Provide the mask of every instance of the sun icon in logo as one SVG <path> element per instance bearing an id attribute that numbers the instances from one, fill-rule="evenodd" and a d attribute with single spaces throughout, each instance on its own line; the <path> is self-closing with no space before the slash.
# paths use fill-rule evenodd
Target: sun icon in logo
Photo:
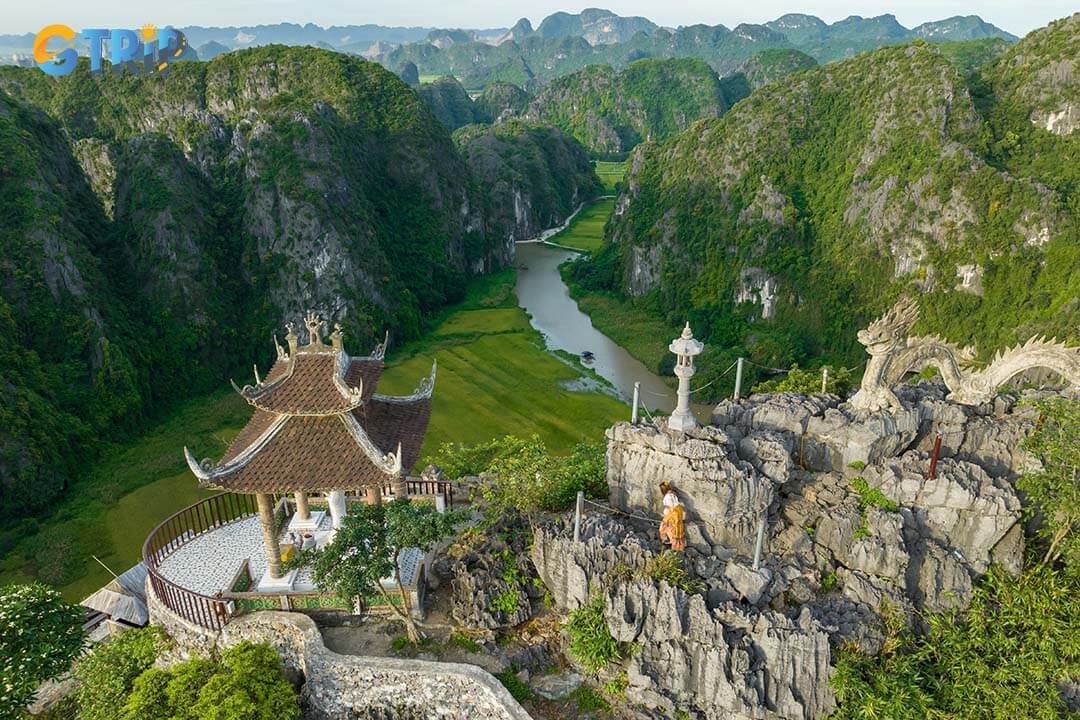
<path id="1" fill-rule="evenodd" d="M 148 24 L 141 27 L 140 32 L 144 43 L 148 43 L 154 41 L 157 36 L 157 30 L 155 25 Z"/>

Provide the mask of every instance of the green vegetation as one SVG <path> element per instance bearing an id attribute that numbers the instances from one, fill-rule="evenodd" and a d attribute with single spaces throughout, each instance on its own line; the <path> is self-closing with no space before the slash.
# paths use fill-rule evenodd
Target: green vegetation
<path id="1" fill-rule="evenodd" d="M 579 712 L 586 713 L 600 711 L 605 712 L 611 710 L 610 705 L 605 698 L 590 685 L 583 683 L 568 696 L 575 704 Z"/>
<path id="2" fill-rule="evenodd" d="M 1042 468 L 1037 472 L 1029 472 L 1020 478 L 1018 485 L 1025 495 L 1027 503 L 1026 512 L 1036 522 L 1035 531 L 1040 547 L 1045 547 L 1042 564 L 1062 563 L 1066 572 L 1075 577 L 1080 576 L 1080 482 L 1076 476 L 1080 462 L 1080 402 L 1059 398 L 1053 398 L 1036 403 L 1041 415 L 1037 431 L 1024 440 L 1023 447 L 1042 460 Z"/>
<path id="3" fill-rule="evenodd" d="M 0 675 L 3 679 L 4 687 L 0 697 L 0 717 L 16 717 L 32 699 L 39 685 L 66 672 L 84 647 L 86 642 L 82 627 L 85 618 L 82 608 L 64 602 L 59 593 L 41 584 L 9 585 L 0 588 Z"/>
<path id="4" fill-rule="evenodd" d="M 773 48 L 755 54 L 743 64 L 740 70 L 747 80 L 751 88 L 755 89 L 776 81 L 795 73 L 815 67 L 818 63 L 814 58 L 798 50 L 787 48 Z"/>
<path id="5" fill-rule="evenodd" d="M 626 162 L 596 161 L 595 166 L 595 170 L 603 185 L 605 193 L 610 194 L 615 193 L 625 174 Z"/>
<path id="6" fill-rule="evenodd" d="M 478 121 L 472 100 L 459 82 L 451 76 L 423 82 L 418 90 L 419 95 L 435 116 L 448 132 L 452 132 L 458 128 Z"/>
<path id="7" fill-rule="evenodd" d="M 150 626 L 142 629 L 129 630 L 95 647 L 94 652 L 78 662 L 75 668 L 75 675 L 80 682 L 76 695 L 79 720 L 116 720 L 119 708 L 123 706 L 137 678 L 151 666 L 170 641 L 159 627 Z"/>
<path id="8" fill-rule="evenodd" d="M 121 720 L 266 720 L 296 720 L 300 715 L 299 698 L 290 683 L 283 677 L 281 660 L 273 647 L 243 642 L 222 652 L 219 660 L 195 658 L 176 665 L 167 670 L 149 666 L 133 681 L 130 692 L 120 706 L 118 714 L 110 715 Z"/>
<path id="9" fill-rule="evenodd" d="M 538 435 L 550 451 L 564 454 L 581 441 L 601 437 L 603 430 L 626 415 L 626 406 L 605 394 L 575 392 L 562 387 L 580 376 L 580 371 L 545 351 L 542 338 L 529 324 L 523 311 L 518 308 L 512 292 L 514 276 L 512 271 L 505 271 L 476 282 L 464 303 L 445 315 L 445 320 L 421 341 L 411 343 L 394 353 L 380 381 L 381 392 L 410 393 L 418 380 L 428 374 L 432 359 L 438 361 L 438 375 L 430 425 L 421 454 L 430 459 L 444 443 L 478 444 L 506 434 L 508 428 L 523 437 Z"/>
<path id="10" fill-rule="evenodd" d="M 663 140 L 686 128 L 694 119 L 720 116 L 731 105 L 724 97 L 718 76 L 706 63 L 693 59 L 647 60 L 636 61 L 620 73 L 607 65 L 592 65 L 553 81 L 537 94 L 530 106 L 530 112 L 543 121 L 559 127 L 582 143 L 594 155 L 602 158 L 619 157 L 644 140 Z"/>
<path id="11" fill-rule="evenodd" d="M 899 615 L 888 618 L 888 635 L 883 652 L 871 660 L 850 649 L 842 649 L 832 680 L 839 705 L 837 720 L 965 717 L 974 720 L 1005 720 L 1022 717 L 1034 720 L 1055 720 L 1063 716 L 1064 709 L 1057 683 L 1080 675 L 1080 638 L 1075 630 L 1080 623 L 1080 588 L 1074 580 L 1043 566 L 1028 571 L 1015 580 L 995 569 L 977 585 L 972 604 L 963 616 L 948 614 L 926 616 L 927 635 L 908 634 Z"/>
<path id="12" fill-rule="evenodd" d="M 701 593 L 704 589 L 704 584 L 689 573 L 684 566 L 682 556 L 671 551 L 665 551 L 649 559 L 641 571 L 640 575 L 658 582 L 663 581 L 690 594 Z"/>
<path id="13" fill-rule="evenodd" d="M 593 198 L 601 193 L 602 188 L 585 151 L 578 142 L 557 128 L 509 119 L 496 125 L 470 125 L 455 131 L 453 140 L 468 164 L 474 195 L 482 204 L 486 249 L 476 254 L 482 257 L 504 252 L 507 238 L 524 239 L 542 229 L 558 225 L 575 210 L 581 201 Z"/>
<path id="14" fill-rule="evenodd" d="M 859 505 L 860 509 L 864 510 L 870 507 L 874 507 L 891 512 L 896 512 L 900 509 L 897 504 L 885 496 L 879 488 L 871 487 L 864 477 L 859 476 L 852 479 L 851 485 L 853 490 L 859 495 Z"/>
<path id="15" fill-rule="evenodd" d="M 570 638 L 570 653 L 579 664 L 589 673 L 596 674 L 609 663 L 620 658 L 623 654 L 619 644 L 611 635 L 604 617 L 604 597 L 600 594 L 596 594 L 585 604 L 571 613 L 566 625 L 567 632 Z"/>
<path id="16" fill-rule="evenodd" d="M 542 439 L 535 435 L 527 439 L 505 434 L 485 443 L 470 445 L 448 443 L 441 447 L 433 461 L 453 478 L 484 473 L 492 477 L 492 482 L 485 484 L 481 491 L 491 517 L 500 517 L 512 508 L 528 512 L 565 510 L 573 505 L 578 491 L 584 491 L 587 497 L 607 497 L 604 449 L 600 444 L 577 444 L 565 455 L 552 454 Z"/>
<path id="17" fill-rule="evenodd" d="M 802 370 L 796 363 L 785 373 L 779 377 L 761 382 L 753 387 L 752 393 L 796 392 L 810 394 L 821 393 L 823 374 L 822 369 L 810 369 Z M 829 393 L 845 397 L 853 384 L 853 379 L 850 371 L 845 368 L 836 368 L 830 367 L 825 389 Z"/>
<path id="18" fill-rule="evenodd" d="M 422 637 L 410 611 L 408 595 L 401 583 L 400 567 L 396 560 L 404 548 L 418 548 L 424 552 L 441 539 L 451 534 L 455 525 L 463 520 L 462 513 L 439 513 L 432 504 L 411 502 L 407 497 L 379 505 L 354 505 L 338 530 L 332 542 L 320 550 L 301 553 L 299 564 L 310 564 L 315 585 L 323 592 L 332 592 L 347 603 L 359 597 L 378 594 L 404 625 L 410 642 L 417 643 Z M 401 605 L 394 603 L 380 581 L 391 576 L 398 585 Z"/>
<path id="19" fill-rule="evenodd" d="M 532 692 L 528 685 L 519 678 L 512 668 L 508 668 L 494 675 L 509 692 L 513 698 L 519 702 L 524 702 L 532 697 Z"/>
<path id="20" fill-rule="evenodd" d="M 820 585 L 820 591 L 824 593 L 828 592 L 836 586 L 838 578 L 835 572 L 827 572 L 822 578 Z"/>
<path id="21" fill-rule="evenodd" d="M 566 228 L 549 239 L 550 242 L 563 246 L 591 252 L 599 249 L 602 245 L 604 226 L 611 214 L 615 202 L 614 198 L 605 198 L 583 207 Z"/>

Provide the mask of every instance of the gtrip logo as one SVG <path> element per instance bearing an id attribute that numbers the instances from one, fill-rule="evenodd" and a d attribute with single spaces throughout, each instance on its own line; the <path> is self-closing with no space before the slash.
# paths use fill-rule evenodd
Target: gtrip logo
<path id="1" fill-rule="evenodd" d="M 63 76 L 74 72 L 79 54 L 75 45 L 77 40 L 85 40 L 89 46 L 90 67 L 92 72 L 101 73 L 103 66 L 104 41 L 109 41 L 111 67 L 115 73 L 126 69 L 136 72 L 148 72 L 166 73 L 170 64 L 180 59 L 187 47 L 186 37 L 181 32 L 170 27 L 159 29 L 152 25 L 146 25 L 137 31 L 126 29 L 85 29 L 78 33 L 68 26 L 61 24 L 53 24 L 42 29 L 36 36 L 33 47 L 34 59 L 40 69 L 51 76 Z M 51 40 L 55 47 L 58 39 L 67 42 L 63 49 L 50 51 L 48 47 Z"/>

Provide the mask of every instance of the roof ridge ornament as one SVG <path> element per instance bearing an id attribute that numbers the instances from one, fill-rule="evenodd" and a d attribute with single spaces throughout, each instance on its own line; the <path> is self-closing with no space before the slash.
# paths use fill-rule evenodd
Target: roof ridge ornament
<path id="1" fill-rule="evenodd" d="M 275 348 L 277 360 L 288 360 L 289 356 L 284 348 L 279 343 L 275 333 L 272 333 L 272 338 Z"/>
<path id="2" fill-rule="evenodd" d="M 389 343 L 389 330 L 386 330 L 383 342 L 377 345 L 371 354 L 371 358 L 378 360 L 383 360 Z"/>
<path id="3" fill-rule="evenodd" d="M 319 314 L 310 311 L 305 317 L 304 322 L 309 334 L 308 346 L 322 346 L 320 334 L 323 322 Z"/>
<path id="4" fill-rule="evenodd" d="M 291 357 L 295 355 L 298 347 L 298 338 L 295 332 L 295 324 L 290 320 L 286 325 L 287 332 L 285 337 L 289 348 L 289 356 Z"/>
<path id="5" fill-rule="evenodd" d="M 333 348 L 339 352 L 343 351 L 343 334 L 344 336 L 342 325 L 338 322 L 334 322 L 333 331 L 329 336 Z"/>

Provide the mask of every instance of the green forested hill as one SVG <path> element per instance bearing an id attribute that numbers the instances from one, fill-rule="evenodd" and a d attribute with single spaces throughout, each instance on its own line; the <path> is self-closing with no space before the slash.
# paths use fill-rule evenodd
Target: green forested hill
<path id="1" fill-rule="evenodd" d="M 779 365 L 821 357 L 854 365 L 863 358 L 854 332 L 906 290 L 921 297 L 923 327 L 986 352 L 1042 332 L 1076 340 L 1080 323 L 1080 231 L 1077 224 L 1077 136 L 1046 132 L 1039 113 L 1060 112 L 1077 96 L 1058 53 L 1075 63 L 1076 17 L 1030 35 L 980 72 L 965 79 L 937 49 L 921 42 L 878 50 L 844 62 L 826 65 L 760 89 L 721 118 L 701 121 L 665 143 L 647 143 L 632 155 L 624 194 L 609 228 L 609 244 L 592 265 L 579 267 L 578 281 L 590 287 L 623 290 L 674 322 L 688 318 L 714 347 L 740 349 L 764 364 Z M 1018 65 L 1034 72 L 1013 73 Z"/>
<path id="2" fill-rule="evenodd" d="M 619 73 L 607 65 L 590 66 L 554 81 L 541 90 L 530 104 L 526 114 L 528 118 L 556 125 L 577 138 L 592 152 L 599 155 L 610 155 L 628 151 L 643 140 L 663 140 L 686 127 L 697 118 L 720 116 L 729 106 L 716 73 L 705 63 L 699 60 L 683 59 L 679 60 L 640 60 Z"/>
<path id="3" fill-rule="evenodd" d="M 494 125 L 469 125 L 456 131 L 453 137 L 468 165 L 477 196 L 483 198 L 484 236 L 504 245 L 507 259 L 512 256 L 511 242 L 535 237 L 544 229 L 558 225 L 582 203 L 599 195 L 602 188 L 588 156 L 580 144 L 557 128 L 511 120 Z"/>
<path id="4" fill-rule="evenodd" d="M 461 296 L 469 274 L 496 269 L 509 261 L 504 239 L 484 236 L 487 185 L 477 185 L 449 135 L 413 89 L 377 64 L 323 50 L 269 46 L 175 66 L 167 77 L 91 75 L 85 65 L 70 76 L 52 79 L 36 69 L 0 68 L 0 267 L 0 318 L 6 354 L 0 424 L 0 510 L 27 513 L 43 507 L 86 467 L 101 443 L 142 425 L 145 417 L 193 394 L 217 387 L 228 377 L 248 378 L 252 360 L 265 367 L 273 354 L 270 333 L 312 309 L 343 325 L 352 350 L 372 347 L 388 328 L 397 343 L 419 335 L 428 316 Z M 552 183 L 597 183 L 555 162 L 549 169 L 573 173 L 570 179 L 550 177 Z M 538 193 L 538 204 L 564 187 L 548 188 L 539 180 L 522 190 Z"/>

